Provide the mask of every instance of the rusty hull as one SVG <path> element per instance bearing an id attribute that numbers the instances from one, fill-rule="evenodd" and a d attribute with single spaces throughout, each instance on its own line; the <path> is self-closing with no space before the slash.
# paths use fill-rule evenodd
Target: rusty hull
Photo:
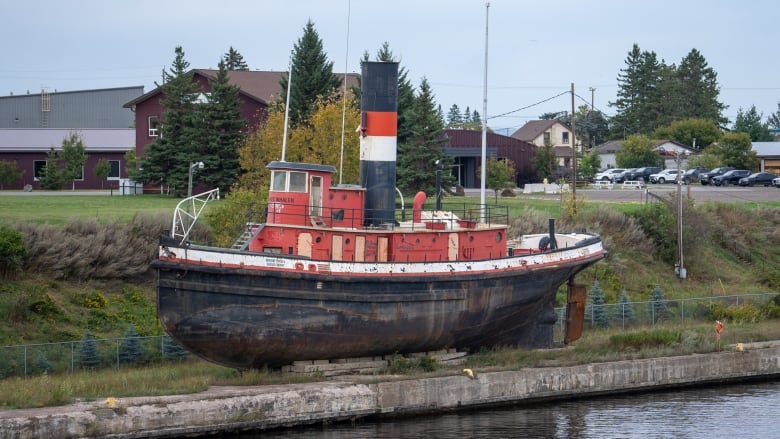
<path id="1" fill-rule="evenodd" d="M 493 346 L 550 347 L 553 341 L 554 299 L 558 287 L 595 260 L 589 263 L 563 264 L 556 267 L 522 272 L 486 274 L 452 274 L 413 279 L 402 279 L 385 276 L 367 278 L 303 273 L 287 274 L 271 271 L 232 269 L 155 261 L 158 272 L 158 314 L 165 330 L 184 347 L 207 360 L 239 369 L 283 366 L 297 360 L 313 360 L 417 352 L 446 348 L 474 350 Z"/>

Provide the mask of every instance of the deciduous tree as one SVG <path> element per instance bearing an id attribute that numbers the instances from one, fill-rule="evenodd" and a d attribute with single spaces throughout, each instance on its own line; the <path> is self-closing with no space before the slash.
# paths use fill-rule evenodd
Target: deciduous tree
<path id="1" fill-rule="evenodd" d="M 616 163 L 618 167 L 625 168 L 635 168 L 647 166 L 657 166 L 661 163 L 662 159 L 654 147 L 653 143 L 645 135 L 631 135 L 623 142 L 622 149 L 616 153 Z"/>
<path id="2" fill-rule="evenodd" d="M 496 203 L 498 199 L 498 195 L 501 189 L 508 187 L 508 185 L 514 186 L 514 180 L 516 173 L 513 161 L 507 159 L 499 160 L 495 157 L 490 157 L 487 159 L 486 178 L 486 187 L 494 191 Z M 478 170 L 478 175 L 481 175 L 481 166 Z"/>
<path id="3" fill-rule="evenodd" d="M 101 189 L 103 189 L 103 183 L 107 178 L 110 172 L 110 166 L 109 162 L 104 158 L 98 159 L 98 161 L 93 170 L 93 175 L 101 181 Z"/>
<path id="4" fill-rule="evenodd" d="M 709 148 L 712 152 L 720 157 L 723 166 L 730 166 L 739 169 L 758 169 L 758 159 L 755 151 L 752 150 L 752 144 L 750 137 L 747 133 L 738 133 L 730 132 L 724 134 L 718 143 Z"/>
<path id="5" fill-rule="evenodd" d="M 672 122 L 671 124 L 659 127 L 653 132 L 653 138 L 658 139 L 669 139 L 692 147 L 697 150 L 701 150 L 718 141 L 722 134 L 721 130 L 715 122 L 711 120 L 698 118 L 690 118 Z"/>
<path id="6" fill-rule="evenodd" d="M 24 174 L 24 170 L 19 170 L 16 161 L 0 160 L 0 189 L 4 189 L 4 185 L 9 185 L 14 183 L 21 179 Z"/>

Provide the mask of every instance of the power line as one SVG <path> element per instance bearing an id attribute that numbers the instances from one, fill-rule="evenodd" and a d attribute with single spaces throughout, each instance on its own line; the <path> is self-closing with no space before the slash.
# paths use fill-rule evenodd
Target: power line
<path id="1" fill-rule="evenodd" d="M 530 105 L 516 109 L 511 111 L 488 117 L 488 120 L 500 117 L 503 117 L 513 113 L 527 109 L 541 104 L 549 101 L 556 98 L 570 93 L 569 91 L 564 91 L 564 92 L 546 99 L 542 100 Z"/>

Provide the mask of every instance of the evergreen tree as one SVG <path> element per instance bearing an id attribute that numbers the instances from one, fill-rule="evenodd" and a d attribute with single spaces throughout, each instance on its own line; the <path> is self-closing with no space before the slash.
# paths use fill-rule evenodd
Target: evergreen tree
<path id="1" fill-rule="evenodd" d="M 292 64 L 292 81 L 289 112 L 291 125 L 306 124 L 319 98 L 329 98 L 339 87 L 341 80 L 333 74 L 333 62 L 328 60 L 318 33 L 314 28 L 314 24 L 309 20 L 304 28 L 303 36 L 294 45 Z M 280 96 L 280 102 L 286 102 L 288 83 L 289 78 L 285 75 L 280 82 L 281 91 Z"/>
<path id="2" fill-rule="evenodd" d="M 450 109 L 447 115 L 447 128 L 462 128 L 463 124 L 463 118 L 459 108 L 457 104 L 453 104 Z"/>
<path id="3" fill-rule="evenodd" d="M 476 110 L 475 109 L 472 113 L 472 114 L 470 122 L 469 122 L 471 126 L 476 127 L 471 129 L 479 129 L 481 128 L 483 123 L 482 120 L 480 113 Z"/>
<path id="4" fill-rule="evenodd" d="M 40 369 L 43 374 L 47 374 L 51 372 L 52 368 L 51 364 L 48 360 L 43 352 L 38 354 L 35 362 L 36 366 Z"/>
<path id="5" fill-rule="evenodd" d="M 608 121 L 599 110 L 592 111 L 588 105 L 582 105 L 577 109 L 576 116 L 576 123 L 577 135 L 582 145 L 587 145 L 589 150 L 600 143 L 602 143 L 608 138 L 609 130 Z"/>
<path id="6" fill-rule="evenodd" d="M 609 319 L 605 303 L 605 298 L 598 281 L 595 281 L 589 293 L 588 303 L 589 308 L 586 312 L 586 318 L 590 317 L 592 325 L 596 327 L 607 327 L 609 324 Z"/>
<path id="7" fill-rule="evenodd" d="M 195 150 L 202 134 L 202 114 L 200 110 L 200 91 L 198 85 L 194 82 L 192 73 L 188 72 L 189 64 L 185 59 L 185 53 L 181 46 L 175 48 L 175 59 L 169 71 L 163 71 L 163 83 L 160 87 L 165 97 L 162 102 L 164 110 L 161 134 L 154 143 L 147 147 L 145 156 L 138 159 L 139 169 L 134 173 L 137 180 L 147 182 L 164 179 L 170 187 L 174 188 L 174 195 L 180 195 L 186 192 L 189 176 L 189 168 L 192 162 L 201 161 L 202 157 Z"/>
<path id="8" fill-rule="evenodd" d="M 663 76 L 665 65 L 657 59 L 655 52 L 641 51 L 638 45 L 634 44 L 632 49 L 625 61 L 626 66 L 618 76 L 618 84 L 617 100 L 608 104 L 617 108 L 617 113 L 613 118 L 612 135 L 617 138 L 624 137 L 630 134 L 650 134 L 658 126 L 661 109 L 661 91 L 659 86 Z"/>
<path id="9" fill-rule="evenodd" d="M 450 168 L 451 160 L 445 160 L 441 146 L 442 138 L 443 122 L 437 111 L 433 93 L 428 83 L 427 79 L 423 78 L 420 87 L 420 92 L 416 97 L 412 108 L 408 114 L 410 130 L 409 138 L 398 146 L 397 177 L 397 186 L 406 193 L 415 193 L 420 190 L 430 194 L 435 194 L 435 164 L 437 160 L 441 161 L 445 170 Z M 444 172 L 440 175 L 442 188 L 447 188 L 454 185 L 454 178 L 450 172 Z"/>
<path id="10" fill-rule="evenodd" d="M 635 315 L 632 304 L 629 302 L 627 293 L 624 289 L 621 294 L 616 308 L 616 312 L 615 319 L 622 322 L 633 322 L 635 319 Z"/>
<path id="11" fill-rule="evenodd" d="M 737 115 L 734 126 L 734 131 L 747 133 L 753 142 L 773 141 L 774 139 L 769 129 L 768 123 L 762 123 L 761 121 L 763 114 L 759 114 L 754 104 L 749 111 L 745 112 L 740 108 Z"/>
<path id="12" fill-rule="evenodd" d="M 692 49 L 681 61 L 676 70 L 676 76 L 678 87 L 674 90 L 677 98 L 674 103 L 677 109 L 676 120 L 688 118 L 699 118 L 713 121 L 720 125 L 724 125 L 729 121 L 721 115 L 726 106 L 718 101 L 720 87 L 717 81 L 717 73 L 710 67 L 701 53 L 696 49 Z"/>
<path id="13" fill-rule="evenodd" d="M 64 183 L 64 173 L 59 165 L 60 155 L 52 146 L 47 154 L 46 166 L 41 170 L 39 175 L 37 176 L 40 182 L 41 188 L 49 190 L 61 190 Z"/>
<path id="14" fill-rule="evenodd" d="M 141 358 L 141 341 L 138 334 L 133 325 L 130 325 L 124 335 L 119 352 L 118 359 L 120 364 L 136 364 Z"/>
<path id="15" fill-rule="evenodd" d="M 230 71 L 249 71 L 249 68 L 242 55 L 236 50 L 231 46 L 228 52 L 223 56 L 222 61 L 224 64 L 226 69 Z"/>
<path id="16" fill-rule="evenodd" d="M 656 285 L 652 292 L 650 304 L 650 313 L 654 323 L 669 317 L 669 310 L 660 287 L 659 285 Z"/>
<path id="17" fill-rule="evenodd" d="M 462 124 L 469 124 L 472 122 L 471 117 L 471 111 L 469 107 L 470 106 L 467 106 L 463 113 L 462 118 Z"/>
<path id="18" fill-rule="evenodd" d="M 90 331 L 86 330 L 79 345 L 79 363 L 83 369 L 93 369 L 99 365 L 99 359 L 97 351 L 96 341 Z"/>
<path id="19" fill-rule="evenodd" d="M 769 126 L 775 129 L 780 129 L 780 102 L 778 102 L 778 110 L 770 115 L 768 118 L 767 122 Z"/>
<path id="20" fill-rule="evenodd" d="M 178 344 L 178 343 L 169 336 L 165 335 L 162 342 L 163 348 L 163 355 L 166 360 L 181 360 L 186 358 L 189 356 L 189 352 Z"/>
<path id="21" fill-rule="evenodd" d="M 197 154 L 205 164 L 204 169 L 197 173 L 198 181 L 210 188 L 218 187 L 222 193 L 227 193 L 240 176 L 240 167 L 238 153 L 238 147 L 242 144 L 244 137 L 243 130 L 247 121 L 241 117 L 239 94 L 239 88 L 229 83 L 227 66 L 220 61 L 219 70 L 215 79 L 211 81 L 211 92 L 208 97 L 208 101 L 202 108 L 205 123 L 203 134 L 199 136 L 200 142 Z"/>

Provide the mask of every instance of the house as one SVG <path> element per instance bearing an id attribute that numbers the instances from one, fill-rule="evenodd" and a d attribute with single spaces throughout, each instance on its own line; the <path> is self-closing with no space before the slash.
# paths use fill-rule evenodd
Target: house
<path id="1" fill-rule="evenodd" d="M 676 162 L 677 154 L 684 153 L 689 156 L 696 153 L 696 151 L 678 142 L 670 140 L 654 140 L 654 148 L 664 159 L 664 168 L 676 168 Z M 607 169 L 617 167 L 616 160 L 616 153 L 622 150 L 623 140 L 610 140 L 595 147 L 601 161 L 600 169 Z M 685 168 L 687 164 L 687 160 L 683 159 L 681 167 Z"/>
<path id="2" fill-rule="evenodd" d="M 239 96 L 241 117 L 247 121 L 244 132 L 253 132 L 266 117 L 268 106 L 279 98 L 281 90 L 280 81 L 287 75 L 287 71 L 228 71 L 229 82 L 239 88 Z M 124 104 L 125 108 L 131 109 L 135 114 L 135 122 L 136 136 L 135 140 L 137 157 L 144 157 L 146 147 L 154 142 L 159 137 L 164 111 L 163 105 L 164 95 L 161 88 L 157 88 Z M 203 69 L 195 69 L 191 71 L 194 80 L 204 93 L 209 93 L 211 89 L 210 82 L 216 78 L 219 70 Z M 347 87 L 353 87 L 358 86 L 357 74 L 347 74 Z M 339 74 L 342 79 L 344 74 Z"/>
<path id="3" fill-rule="evenodd" d="M 780 141 L 776 142 L 752 142 L 752 148 L 756 153 L 760 161 L 760 165 L 759 170 L 762 172 L 768 172 L 780 176 Z"/>
<path id="4" fill-rule="evenodd" d="M 75 182 L 76 189 L 97 189 L 118 186 L 112 181 L 127 177 L 124 154 L 134 148 L 134 116 L 131 110 L 123 108 L 122 104 L 143 94 L 143 86 L 59 92 L 43 89 L 38 93 L 0 97 L 0 161 L 11 161 L 23 175 L 18 181 L 5 185 L 4 189 L 21 189 L 28 185 L 34 189 L 40 188 L 38 177 L 46 164 L 48 150 L 61 148 L 62 142 L 74 131 L 82 136 L 87 154 L 87 161 L 82 170 L 82 178 Z M 110 166 L 109 181 L 101 181 L 94 176 L 94 167 L 100 159 L 108 160 Z"/>
<path id="5" fill-rule="evenodd" d="M 533 144 L 538 147 L 542 147 L 549 144 L 555 149 L 558 159 L 559 165 L 570 169 L 571 165 L 573 135 L 572 131 L 567 125 L 556 119 L 531 120 L 514 132 L 510 137 Z"/>
<path id="6" fill-rule="evenodd" d="M 453 172 L 456 176 L 458 183 L 465 188 L 477 188 L 481 186 L 479 169 L 481 165 L 482 137 L 482 131 L 462 129 L 445 129 L 444 134 L 444 141 L 442 145 L 445 156 L 453 158 L 454 164 Z M 489 132 L 486 136 L 486 156 L 511 160 L 515 167 L 516 172 L 515 183 L 520 186 L 534 179 L 536 172 L 533 166 L 533 159 L 536 149 L 536 145 L 511 137 Z"/>

